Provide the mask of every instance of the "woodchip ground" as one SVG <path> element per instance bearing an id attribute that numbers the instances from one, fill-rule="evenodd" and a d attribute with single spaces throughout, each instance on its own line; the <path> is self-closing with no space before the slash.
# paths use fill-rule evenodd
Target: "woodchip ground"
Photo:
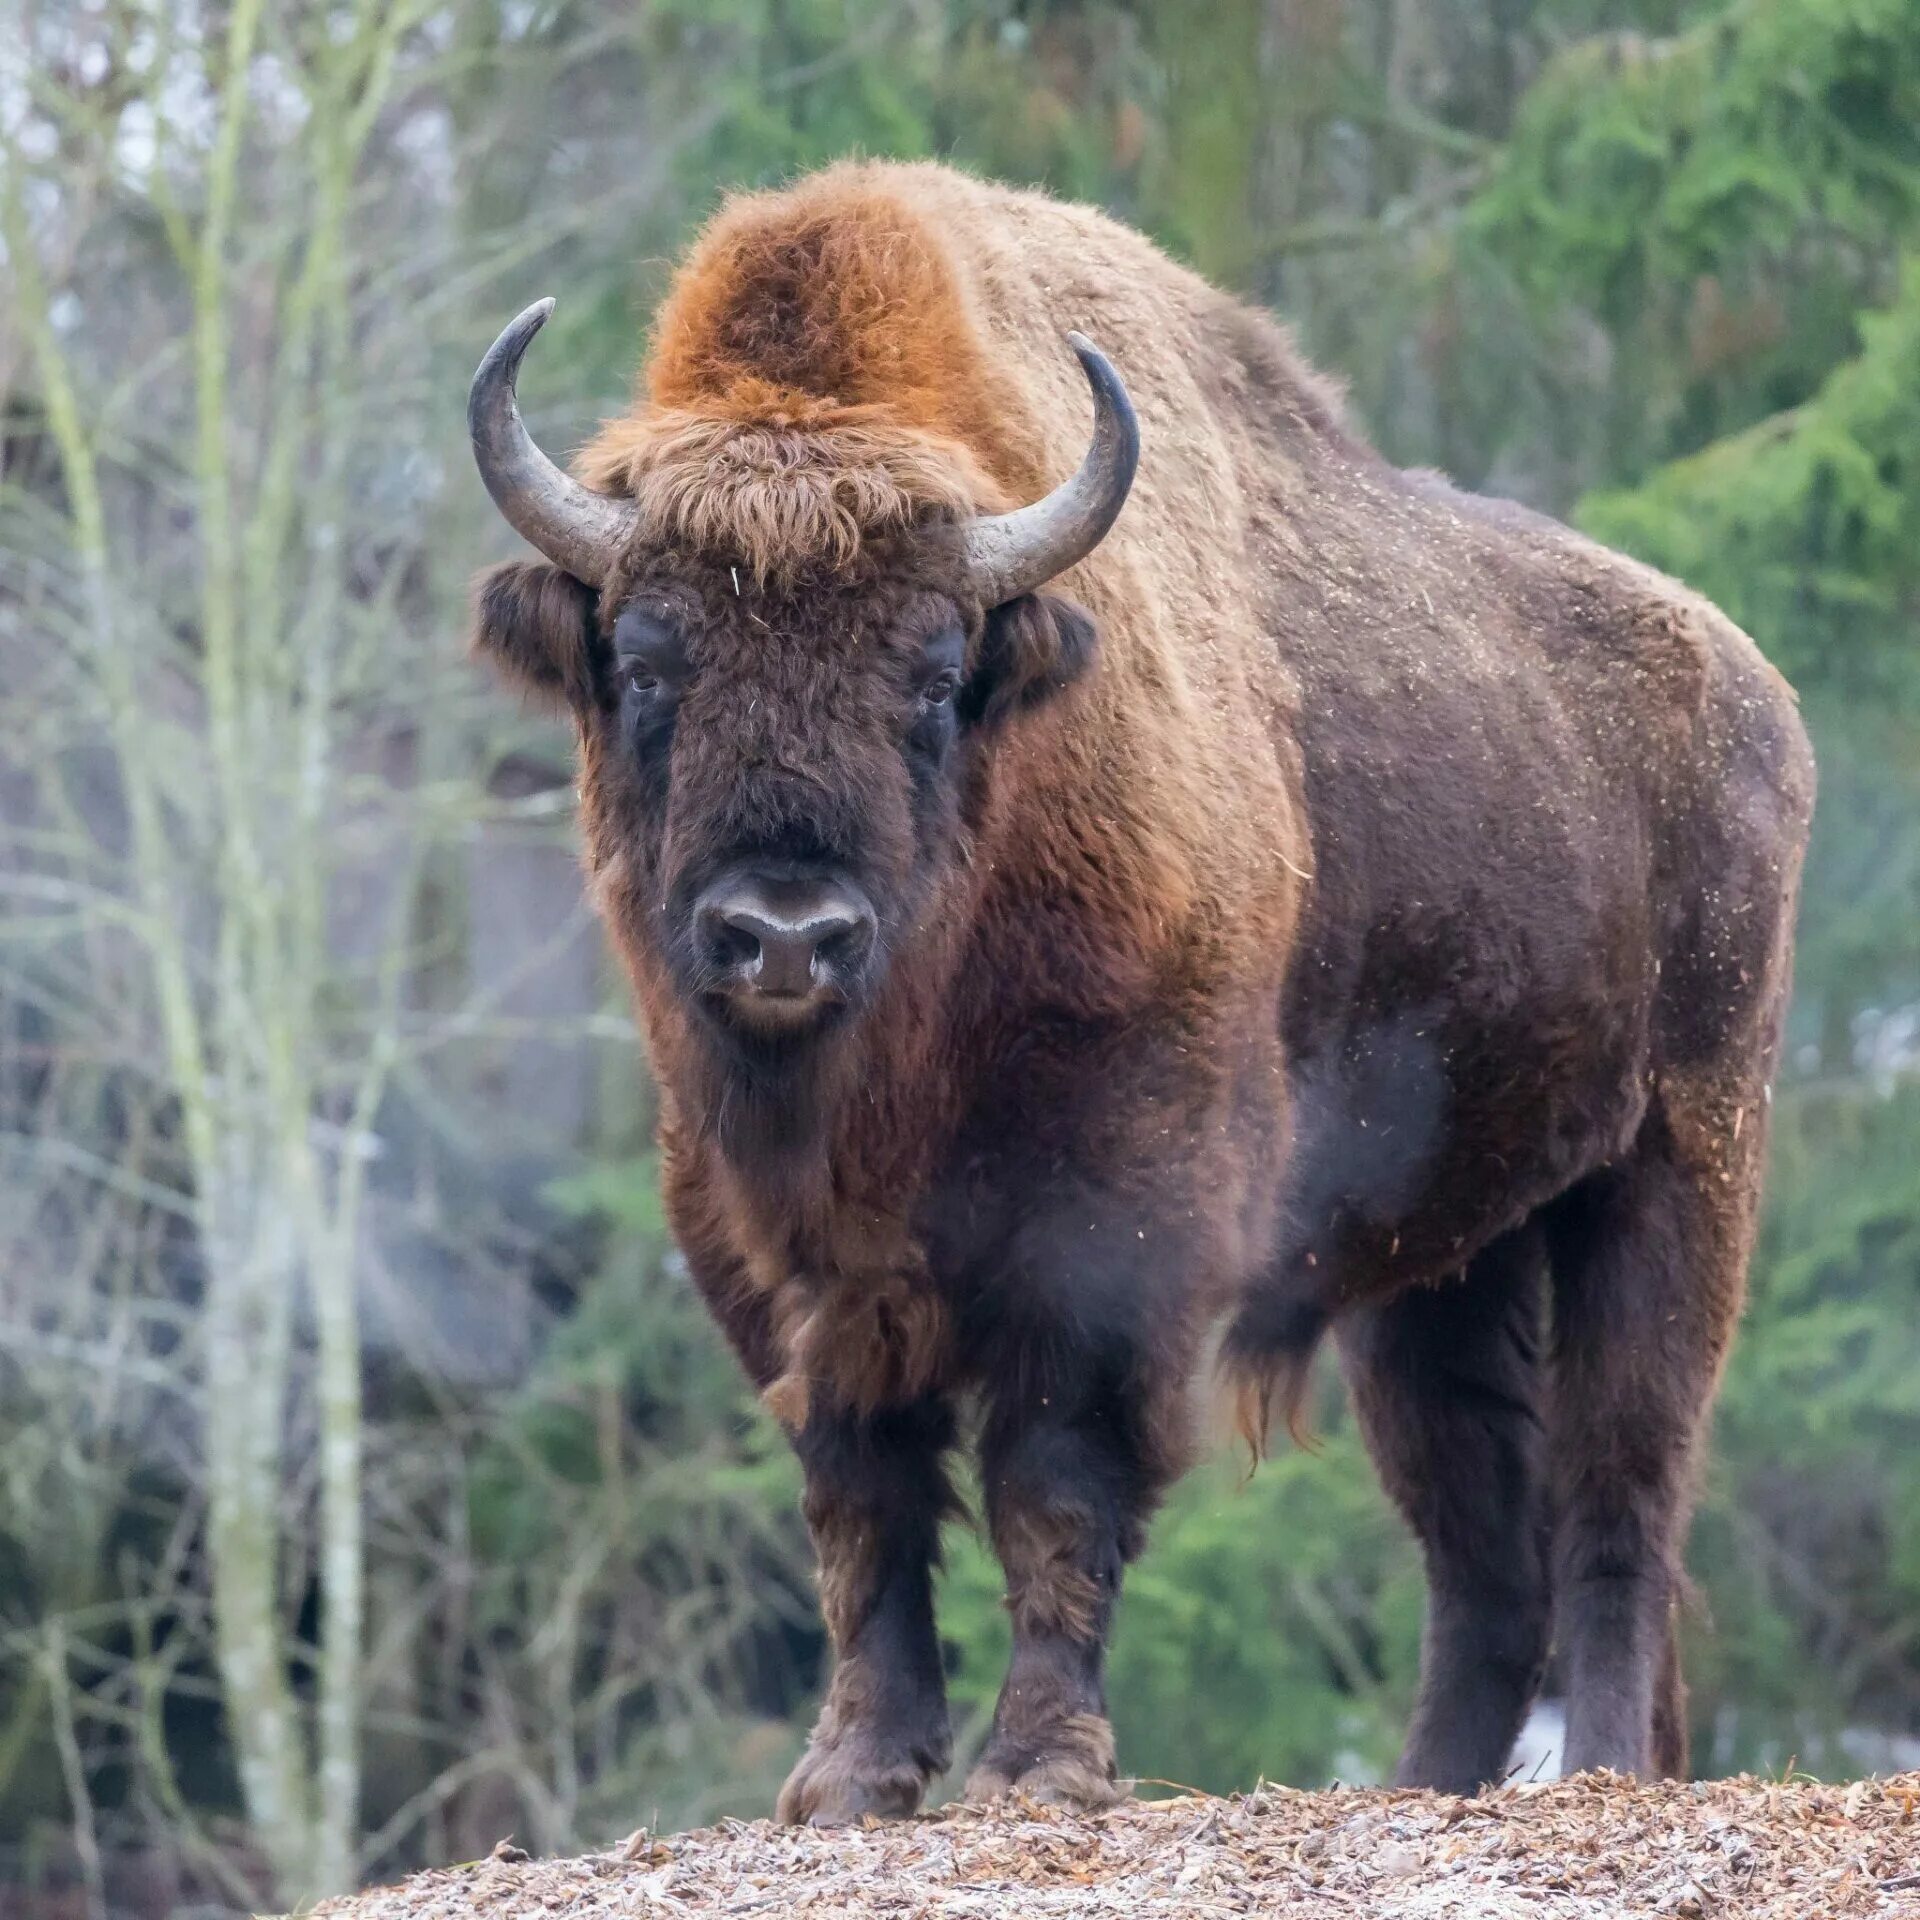
<path id="1" fill-rule="evenodd" d="M 1079 1920 L 1079 1916 L 1260 1916 L 1262 1920 L 1593 1920 L 1666 1914 L 1685 1920 L 1827 1920 L 1920 1915 L 1920 1772 L 1841 1786 L 1759 1780 L 1639 1785 L 1601 1774 L 1545 1785 L 1514 1784 L 1478 1799 L 1352 1788 L 1313 1792 L 1264 1787 L 1244 1796 L 1131 1801 L 1097 1816 L 1076 1816 L 1024 1802 L 989 1812 L 954 1806 L 908 1823 L 814 1832 L 739 1820 L 676 1836 L 638 1832 L 610 1851 L 574 1859 L 532 1860 L 504 1842 L 492 1857 L 320 1907 L 327 1920 L 661 1920 L 674 1916 L 756 1915 L 785 1920 Z"/>

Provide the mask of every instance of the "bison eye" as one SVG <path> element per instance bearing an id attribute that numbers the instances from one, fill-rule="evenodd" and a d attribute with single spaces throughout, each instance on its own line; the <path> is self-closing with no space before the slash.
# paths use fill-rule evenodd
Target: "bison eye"
<path id="1" fill-rule="evenodd" d="M 619 685 L 623 693 L 652 703 L 656 695 L 667 698 L 691 676 L 683 631 L 667 609 L 648 600 L 627 606 L 615 623 L 612 638 Z"/>
<path id="2" fill-rule="evenodd" d="M 960 676 L 957 669 L 947 669 L 939 674 L 925 686 L 920 697 L 926 707 L 939 707 L 948 704 L 953 698 L 959 686 Z"/>

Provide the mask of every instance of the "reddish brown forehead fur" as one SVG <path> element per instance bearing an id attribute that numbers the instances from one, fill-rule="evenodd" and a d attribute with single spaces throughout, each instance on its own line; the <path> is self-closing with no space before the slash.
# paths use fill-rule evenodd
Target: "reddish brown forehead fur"
<path id="1" fill-rule="evenodd" d="M 1019 465 L 994 428 L 1008 410 L 966 287 L 949 251 L 908 199 L 857 165 L 814 176 L 791 190 L 734 197 L 721 210 L 692 249 L 661 309 L 633 411 L 604 425 L 577 462 L 586 484 L 637 499 L 643 542 L 681 544 L 747 565 L 762 579 L 815 559 L 848 564 L 867 534 L 1006 505 Z"/>

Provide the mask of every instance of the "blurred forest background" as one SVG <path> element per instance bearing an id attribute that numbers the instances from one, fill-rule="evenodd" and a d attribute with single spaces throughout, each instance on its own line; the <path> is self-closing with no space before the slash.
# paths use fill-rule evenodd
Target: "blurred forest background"
<path id="1" fill-rule="evenodd" d="M 507 1832 L 543 1851 L 769 1806 L 819 1685 L 823 1650 L 790 1466 L 684 1285 L 655 1208 L 645 1073 L 622 997 L 578 898 L 566 738 L 486 685 L 462 656 L 465 586 L 482 560 L 513 550 L 471 471 L 461 417 L 467 377 L 499 325 L 535 296 L 561 296 L 524 396 L 540 439 L 563 450 L 624 393 L 672 255 L 720 194 L 850 152 L 935 155 L 1104 204 L 1222 282 L 1282 311 L 1389 454 L 1537 504 L 1678 573 L 1729 607 L 1800 687 L 1824 776 L 1767 1222 L 1692 1546 L 1696 1765 L 1857 1773 L 1920 1752 L 1920 4 L 1905 0 L 840 0 L 3 0 L 0 64 L 0 1907 L 39 1918 L 247 1910 L 482 1851 Z M 1122 1609 L 1113 1684 L 1123 1760 L 1142 1773 L 1208 1787 L 1375 1777 L 1390 1761 L 1415 1674 L 1420 1581 L 1327 1380 L 1323 1451 L 1198 1473 L 1163 1517 Z M 963 1767 L 998 1680 L 997 1580 L 964 1538 L 944 1580 Z"/>

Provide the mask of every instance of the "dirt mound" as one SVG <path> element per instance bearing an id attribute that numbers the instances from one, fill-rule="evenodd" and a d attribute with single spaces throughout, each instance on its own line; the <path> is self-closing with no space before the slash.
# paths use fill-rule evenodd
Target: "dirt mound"
<path id="1" fill-rule="evenodd" d="M 1599 1920 L 1603 1916 L 1675 1915 L 1684 1920 L 1847 1920 L 1856 1915 L 1920 1916 L 1920 1773 L 1842 1786 L 1754 1781 L 1639 1786 L 1603 1774 L 1465 1799 L 1414 1792 L 1260 1789 L 1246 1796 L 1131 1802 L 1096 1817 L 1071 1816 L 1029 1804 L 991 1812 L 953 1807 L 907 1824 L 815 1832 L 733 1820 L 700 1832 L 657 1837 L 641 1831 L 613 1851 L 571 1860 L 527 1860 L 505 1844 L 491 1858 L 319 1908 L 334 1920 L 595 1920 L 713 1915 L 807 1916 L 807 1920 L 1025 1920 L 1124 1915 L 1130 1920 L 1252 1914 L 1264 1920 L 1454 1920 Z"/>

